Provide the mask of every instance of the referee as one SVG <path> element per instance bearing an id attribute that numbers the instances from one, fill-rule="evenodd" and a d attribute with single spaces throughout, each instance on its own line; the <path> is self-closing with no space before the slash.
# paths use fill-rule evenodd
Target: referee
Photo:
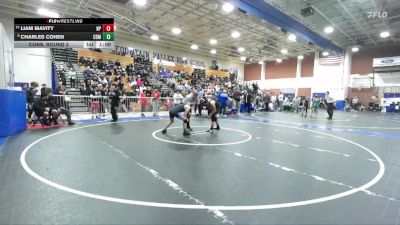
<path id="1" fill-rule="evenodd" d="M 332 120 L 333 114 L 334 103 L 334 99 L 330 96 L 329 95 L 329 91 L 326 92 L 325 101 L 325 105 L 327 109 L 328 117 L 327 119 Z"/>

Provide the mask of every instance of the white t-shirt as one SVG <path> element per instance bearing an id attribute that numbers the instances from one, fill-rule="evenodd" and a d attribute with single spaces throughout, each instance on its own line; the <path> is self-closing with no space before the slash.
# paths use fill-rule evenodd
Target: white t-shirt
<path id="1" fill-rule="evenodd" d="M 76 79 L 76 72 L 74 71 L 69 71 L 68 73 L 68 77 L 71 78 Z"/>
<path id="2" fill-rule="evenodd" d="M 332 97 L 328 96 L 326 98 L 326 102 L 329 103 L 334 103 L 334 99 Z"/>
<path id="3" fill-rule="evenodd" d="M 176 92 L 173 96 L 174 102 L 174 104 L 181 104 L 183 99 L 183 96 L 181 94 L 177 93 Z"/>
<path id="4" fill-rule="evenodd" d="M 283 101 L 284 97 L 283 94 L 280 94 L 278 97 L 279 101 Z"/>

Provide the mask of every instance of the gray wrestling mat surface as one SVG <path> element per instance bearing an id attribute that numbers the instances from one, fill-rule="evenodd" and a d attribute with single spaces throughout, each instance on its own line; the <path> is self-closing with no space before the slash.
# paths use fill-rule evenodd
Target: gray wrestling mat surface
<path id="1" fill-rule="evenodd" d="M 194 118 L 191 122 L 195 132 L 190 136 L 182 136 L 182 123 L 177 121 L 165 136 L 160 131 L 166 123 L 167 119 L 132 120 L 115 123 L 82 123 L 78 126 L 47 130 L 26 131 L 10 138 L 0 153 L 0 224 L 217 224 L 399 224 L 400 191 L 399 166 L 400 115 L 396 114 L 335 112 L 333 121 L 326 120 L 324 111 L 314 118 L 302 118 L 292 113 L 261 113 L 250 116 L 245 115 L 238 119 L 220 119 L 222 130 L 211 133 L 205 133 L 211 122 L 204 118 Z"/>

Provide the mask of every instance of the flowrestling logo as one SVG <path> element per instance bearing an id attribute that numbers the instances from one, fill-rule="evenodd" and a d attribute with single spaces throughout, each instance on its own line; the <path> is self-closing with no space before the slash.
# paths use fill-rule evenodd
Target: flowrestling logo
<path id="1" fill-rule="evenodd" d="M 367 12 L 367 17 L 370 18 L 387 18 L 388 14 L 388 12 L 386 11 L 370 11 L 372 12 Z"/>

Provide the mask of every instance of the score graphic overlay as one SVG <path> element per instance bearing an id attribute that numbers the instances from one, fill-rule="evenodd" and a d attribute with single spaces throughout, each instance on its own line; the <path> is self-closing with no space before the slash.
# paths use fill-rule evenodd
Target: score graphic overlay
<path id="1" fill-rule="evenodd" d="M 17 48 L 114 48 L 114 18 L 14 18 L 14 47 Z"/>

